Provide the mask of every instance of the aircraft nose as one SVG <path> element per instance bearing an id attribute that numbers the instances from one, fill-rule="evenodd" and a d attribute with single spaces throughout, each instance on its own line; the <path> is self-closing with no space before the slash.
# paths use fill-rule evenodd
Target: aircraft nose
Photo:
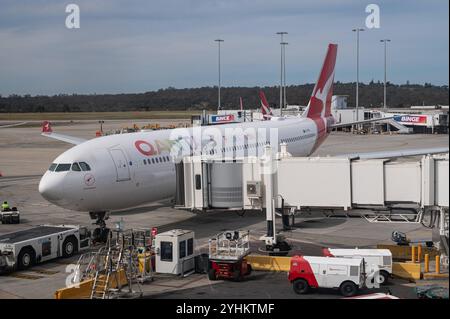
<path id="1" fill-rule="evenodd" d="M 62 179 L 55 176 L 50 176 L 49 174 L 45 174 L 42 178 L 39 184 L 39 193 L 47 200 L 51 202 L 57 201 L 61 199 L 62 199 L 62 195 L 63 187 Z"/>

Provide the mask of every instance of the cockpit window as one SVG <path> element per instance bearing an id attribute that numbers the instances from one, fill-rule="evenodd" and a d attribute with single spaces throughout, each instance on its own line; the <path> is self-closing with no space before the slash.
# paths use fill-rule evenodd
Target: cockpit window
<path id="1" fill-rule="evenodd" d="M 55 172 L 60 172 L 69 171 L 71 167 L 71 164 L 58 164 L 57 168 L 56 166 Z"/>
<path id="2" fill-rule="evenodd" d="M 78 163 L 73 163 L 72 166 L 72 171 L 77 171 L 77 172 L 81 171 L 81 169 Z"/>
<path id="3" fill-rule="evenodd" d="M 57 165 L 56 163 L 52 163 L 50 167 L 49 166 L 49 171 L 53 171 L 52 172 L 56 170 L 54 169 L 58 166 Z"/>
<path id="4" fill-rule="evenodd" d="M 79 164 L 82 170 L 85 171 L 90 171 L 91 169 L 89 165 L 87 163 L 83 162 L 79 162 Z"/>

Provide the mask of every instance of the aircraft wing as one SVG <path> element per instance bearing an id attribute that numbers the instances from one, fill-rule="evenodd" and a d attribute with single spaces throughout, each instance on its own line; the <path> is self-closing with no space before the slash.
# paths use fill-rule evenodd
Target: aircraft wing
<path id="1" fill-rule="evenodd" d="M 340 124 L 340 123 L 332 125 L 331 128 L 336 129 L 334 128 L 339 128 L 352 126 L 355 125 L 371 123 L 376 122 L 381 122 L 393 119 L 395 117 L 385 117 L 383 118 L 379 118 L 361 121 L 346 123 L 344 123 Z"/>
<path id="2" fill-rule="evenodd" d="M 19 126 L 26 124 L 28 123 L 26 122 L 21 122 L 19 123 L 14 123 L 10 124 L 0 125 L 0 129 L 3 128 L 7 128 Z"/>
<path id="3" fill-rule="evenodd" d="M 339 155 L 336 157 L 342 158 L 342 157 L 346 158 L 355 159 L 386 159 L 393 158 L 414 156 L 429 155 L 447 153 L 449 152 L 449 147 L 442 147 L 440 148 L 434 148 L 412 149 L 389 151 L 372 152 L 364 153 L 355 153 L 351 154 Z"/>
<path id="4" fill-rule="evenodd" d="M 66 135 L 55 133 L 54 134 L 50 125 L 50 122 L 46 121 L 43 123 L 42 130 L 42 134 L 40 135 L 47 137 L 62 141 L 68 143 L 76 145 L 80 144 L 86 141 L 88 140 L 84 139 L 67 135 Z"/>

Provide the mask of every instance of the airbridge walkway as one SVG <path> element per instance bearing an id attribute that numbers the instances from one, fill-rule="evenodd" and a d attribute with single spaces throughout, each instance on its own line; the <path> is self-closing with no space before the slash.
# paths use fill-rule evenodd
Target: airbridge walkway
<path id="1" fill-rule="evenodd" d="M 285 216 L 314 211 L 330 212 L 339 211 L 364 217 L 368 222 L 399 223 L 423 223 L 431 220 L 434 225 L 427 225 L 439 229 L 441 241 L 440 247 L 448 254 L 449 168 L 449 154 L 428 156 L 408 161 L 403 160 L 374 159 L 364 160 L 334 157 L 300 158 L 291 157 L 284 146 L 281 153 L 272 154 L 269 147 L 261 158 L 252 157 L 222 160 L 205 157 L 186 157 L 177 167 L 177 189 L 176 204 L 178 208 L 195 211 L 210 210 L 272 210 Z"/>

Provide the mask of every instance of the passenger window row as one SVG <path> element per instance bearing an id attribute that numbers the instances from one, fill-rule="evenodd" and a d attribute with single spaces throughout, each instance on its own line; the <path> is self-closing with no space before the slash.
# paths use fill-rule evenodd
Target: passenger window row
<path id="1" fill-rule="evenodd" d="M 306 135 L 300 136 L 284 139 L 281 140 L 282 143 L 290 143 L 298 141 L 309 138 L 314 136 L 314 134 L 310 134 Z"/>
<path id="2" fill-rule="evenodd" d="M 159 156 L 161 157 L 157 157 L 149 159 L 144 159 L 143 161 L 144 165 L 158 164 L 161 163 L 166 162 L 170 162 L 170 157 L 168 156 Z"/>
<path id="3" fill-rule="evenodd" d="M 246 150 L 269 144 L 268 142 L 261 142 L 253 144 L 248 144 L 233 146 L 226 147 L 222 148 L 222 153 L 235 151 L 242 150 Z M 217 153 L 217 149 L 213 149 L 209 151 L 210 156 L 211 155 L 213 155 Z"/>
<path id="4" fill-rule="evenodd" d="M 76 162 L 72 164 L 64 163 L 58 164 L 53 162 L 49 168 L 49 171 L 56 172 L 63 172 L 70 171 L 70 170 L 78 172 L 83 171 L 90 171 L 91 169 L 89 165 L 85 162 Z"/>
<path id="5" fill-rule="evenodd" d="M 247 144 L 235 146 L 226 147 L 221 149 L 222 153 L 227 152 L 242 150 L 252 149 L 258 147 L 263 146 L 268 144 L 268 142 L 258 142 L 260 143 L 251 144 Z M 213 149 L 209 151 L 210 155 L 216 154 L 217 153 L 217 149 Z"/>

